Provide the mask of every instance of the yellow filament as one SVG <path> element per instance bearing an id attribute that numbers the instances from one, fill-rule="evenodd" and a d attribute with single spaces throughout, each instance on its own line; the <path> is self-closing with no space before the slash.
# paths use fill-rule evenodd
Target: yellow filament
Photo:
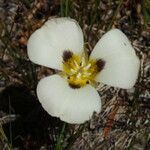
<path id="1" fill-rule="evenodd" d="M 91 59 L 87 61 L 86 60 L 85 56 L 81 56 L 81 57 L 78 55 L 73 54 L 71 58 L 70 57 L 67 61 L 66 60 L 63 64 L 64 75 L 66 78 L 69 84 L 74 85 L 81 87 L 85 86 L 87 84 L 92 84 L 94 81 L 94 79 L 98 72 L 98 69 L 96 64 L 96 60 L 92 59 Z"/>

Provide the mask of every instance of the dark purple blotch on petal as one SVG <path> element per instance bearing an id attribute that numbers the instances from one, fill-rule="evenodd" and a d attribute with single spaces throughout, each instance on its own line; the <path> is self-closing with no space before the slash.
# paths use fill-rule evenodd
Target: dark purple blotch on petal
<path id="1" fill-rule="evenodd" d="M 68 61 L 68 59 L 72 58 L 73 54 L 71 51 L 67 50 L 66 49 L 63 53 L 63 60 L 64 62 Z"/>
<path id="2" fill-rule="evenodd" d="M 69 86 L 73 89 L 79 89 L 80 87 L 80 85 L 73 84 L 69 83 Z"/>
<path id="3" fill-rule="evenodd" d="M 97 67 L 98 71 L 99 72 L 103 70 L 105 65 L 105 61 L 101 59 L 98 59 L 96 62 Z"/>

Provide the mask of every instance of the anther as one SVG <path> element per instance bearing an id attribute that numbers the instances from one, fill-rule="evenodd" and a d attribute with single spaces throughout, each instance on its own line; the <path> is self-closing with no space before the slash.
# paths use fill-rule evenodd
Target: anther
<path id="1" fill-rule="evenodd" d="M 81 78 L 81 73 L 78 73 L 77 76 L 78 79 Z"/>
<path id="2" fill-rule="evenodd" d="M 90 76 L 92 74 L 89 72 L 83 72 L 83 75 L 86 76 Z"/>
<path id="3" fill-rule="evenodd" d="M 83 56 L 81 59 L 81 63 L 80 64 L 82 65 L 79 65 L 83 67 L 85 64 L 85 58 Z"/>
<path id="4" fill-rule="evenodd" d="M 88 65 L 84 67 L 84 70 L 88 70 L 91 66 L 90 62 Z"/>
<path id="5" fill-rule="evenodd" d="M 74 60 L 74 63 L 77 68 L 79 68 L 79 67 L 78 63 Z"/>
<path id="6" fill-rule="evenodd" d="M 75 70 L 71 68 L 70 70 L 72 73 L 76 73 L 76 70 Z"/>

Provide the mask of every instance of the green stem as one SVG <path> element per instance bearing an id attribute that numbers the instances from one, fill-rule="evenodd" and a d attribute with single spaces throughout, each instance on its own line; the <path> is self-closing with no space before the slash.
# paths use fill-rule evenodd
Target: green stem
<path id="1" fill-rule="evenodd" d="M 10 121 L 9 131 L 10 135 L 10 148 L 12 148 L 12 125 Z M 9 116 L 11 113 L 11 109 L 10 96 L 9 99 Z"/>
<path id="2" fill-rule="evenodd" d="M 69 10 L 68 12 L 69 9 L 68 4 L 69 4 L 69 0 L 66 0 L 65 3 L 65 15 L 67 18 L 68 15 Z"/>
<path id="3" fill-rule="evenodd" d="M 84 130 L 85 127 L 84 123 L 82 126 L 81 124 L 77 132 L 67 140 L 70 141 L 68 145 L 66 146 L 65 150 L 70 150 L 77 138 L 81 135 L 83 130 Z"/>
<path id="4" fill-rule="evenodd" d="M 60 5 L 61 17 L 65 16 L 64 15 L 63 10 L 63 0 L 60 1 Z"/>
<path id="5" fill-rule="evenodd" d="M 120 1 L 115 12 L 114 13 L 113 17 L 107 29 L 107 31 L 111 29 L 113 23 L 117 15 L 120 10 L 121 6 L 123 2 L 123 0 L 120 0 Z"/>
<path id="6" fill-rule="evenodd" d="M 7 138 L 5 134 L 1 124 L 0 125 L 0 139 L 8 144 L 7 145 L 8 150 L 12 149 L 10 148 L 11 146 L 9 143 Z"/>
<path id="7" fill-rule="evenodd" d="M 62 150 L 62 144 L 61 140 L 62 140 L 65 129 L 66 125 L 66 123 L 64 123 L 60 134 L 57 140 L 56 146 L 55 150 Z"/>

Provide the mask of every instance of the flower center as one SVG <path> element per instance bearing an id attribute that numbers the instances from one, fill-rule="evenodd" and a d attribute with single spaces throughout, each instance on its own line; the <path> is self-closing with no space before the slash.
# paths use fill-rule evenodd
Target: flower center
<path id="1" fill-rule="evenodd" d="M 105 63 L 100 58 L 99 60 L 89 59 L 84 55 L 81 56 L 73 54 L 71 51 L 64 51 L 63 56 L 63 64 L 64 76 L 67 80 L 69 84 L 72 88 L 79 88 L 85 86 L 87 84 L 94 84 L 95 82 L 95 80 L 94 80 L 98 72 L 99 73 L 103 68 Z"/>

